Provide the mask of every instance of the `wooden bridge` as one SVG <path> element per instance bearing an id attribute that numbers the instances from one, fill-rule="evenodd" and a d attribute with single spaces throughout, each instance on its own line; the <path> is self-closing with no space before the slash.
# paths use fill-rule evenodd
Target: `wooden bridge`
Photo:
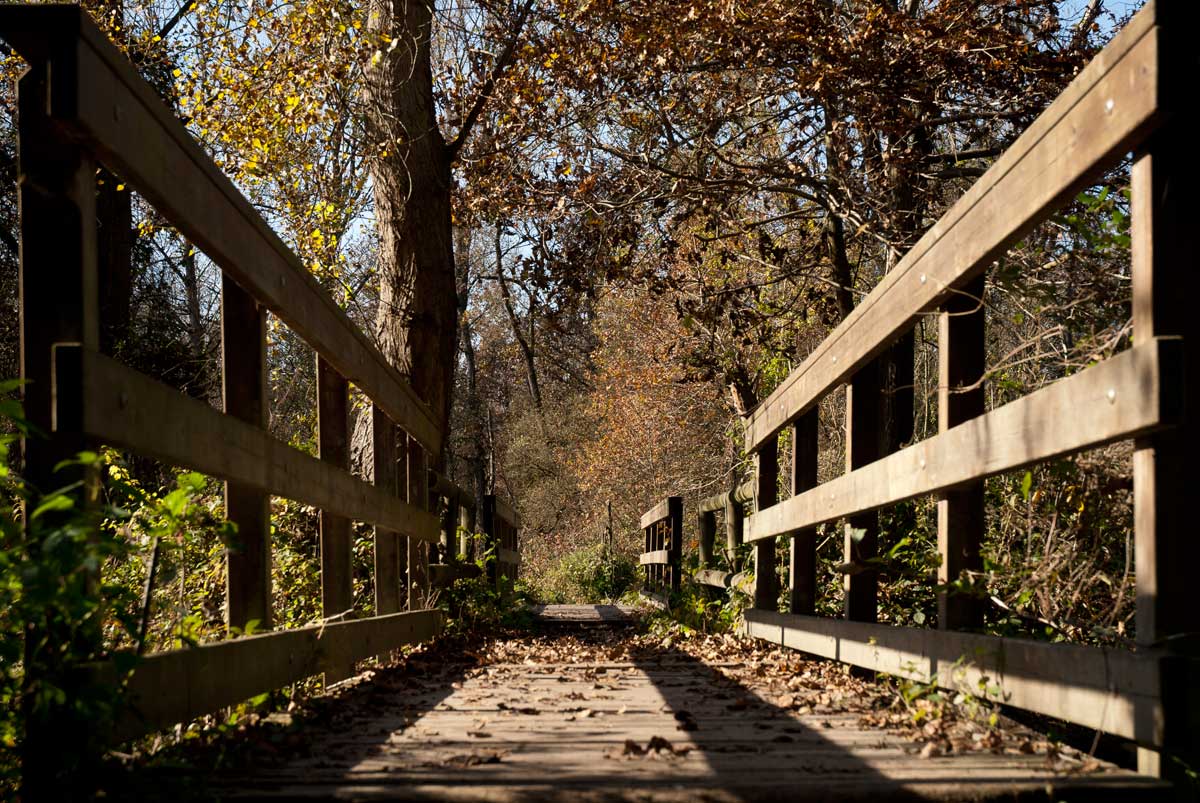
<path id="1" fill-rule="evenodd" d="M 1183 778 L 1196 764 L 1195 637 L 1190 589 L 1198 562 L 1190 483 L 1198 393 L 1185 394 L 1184 377 L 1200 375 L 1188 343 L 1198 318 L 1188 307 L 1197 264 L 1194 219 L 1197 163 L 1184 117 L 1198 66 L 1186 1 L 1150 3 L 747 421 L 745 447 L 756 459 L 751 485 L 700 506 L 700 572 L 682 577 L 683 505 L 669 498 L 644 516 L 647 591 L 667 597 L 685 581 L 725 587 L 735 580 L 712 565 L 717 509 L 724 509 L 728 539 L 753 544 L 754 568 L 736 580 L 752 592 L 744 632 L 758 640 L 870 670 L 937 684 L 1119 737 L 1137 746 L 1139 774 L 1060 775 L 1010 753 L 923 761 L 889 739 L 829 711 L 797 714 L 769 681 L 663 647 L 605 656 L 602 635 L 561 662 L 444 656 L 405 683 L 383 671 L 362 691 L 373 703 L 307 740 L 321 753 L 334 741 L 348 746 L 345 761 L 297 762 L 238 794 L 485 799 L 847 797 L 1125 799 L 1166 791 L 1155 777 Z M 282 496 L 321 508 L 322 623 L 144 657 L 131 671 L 124 705 L 109 724 L 78 721 L 70 700 L 117 681 L 116 661 L 68 673 L 56 664 L 55 630 L 30 622 L 26 668 L 66 689 L 68 701 L 29 721 L 24 754 L 27 799 L 65 799 L 74 791 L 62 767 L 103 745 L 180 723 L 314 674 L 336 681 L 353 675 L 356 662 L 417 642 L 438 642 L 444 615 L 422 607 L 431 578 L 444 583 L 470 569 L 454 566 L 448 541 L 472 511 L 451 512 L 464 495 L 426 470 L 446 439 L 429 410 L 325 292 L 118 52 L 76 6 L 0 6 L 0 35 L 30 63 L 19 85 L 22 361 L 27 416 L 48 437 L 25 442 L 24 475 L 37 488 L 63 485 L 53 467 L 88 447 L 109 444 L 222 478 L 240 544 L 228 554 L 227 624 L 232 632 L 254 619 L 270 626 L 269 496 Z M 937 631 L 877 623 L 876 510 L 918 496 L 937 496 L 942 581 L 980 566 L 984 477 L 1119 440 L 1133 440 L 1138 647 L 1107 649 L 979 635 L 982 614 L 971 598 L 942 595 Z M 1010 404 L 986 412 L 977 382 L 983 371 L 982 276 L 1007 247 L 1132 152 L 1134 347 Z M 223 412 L 185 396 L 101 353 L 95 191 L 96 165 L 110 167 L 222 269 Z M 894 453 L 882 453 L 879 354 L 929 314 L 939 314 L 939 434 Z M 318 353 L 319 460 L 276 441 L 266 431 L 266 311 L 276 315 Z M 815 617 L 815 526 L 848 520 L 845 616 Z M 817 485 L 816 406 L 846 386 L 847 472 Z M 351 520 L 375 525 L 375 616 L 355 618 L 349 574 Z M 351 384 L 371 400 L 374 452 L 370 482 L 348 469 L 348 391 Z M 495 499 L 481 513 L 508 573 L 518 563 L 515 516 Z M 779 501 L 778 435 L 790 431 L 791 497 Z M 789 543 L 787 612 L 778 611 L 777 545 Z M 454 741 L 484 740 L 515 760 L 475 760 Z M 570 690 L 594 716 L 570 717 Z M 654 762 L 603 763 L 613 750 L 624 760 L 658 754 Z M 360 748 L 387 741 L 393 759 Z M 464 723 L 490 720 L 471 737 Z M 97 486 L 81 469 L 85 497 Z"/>

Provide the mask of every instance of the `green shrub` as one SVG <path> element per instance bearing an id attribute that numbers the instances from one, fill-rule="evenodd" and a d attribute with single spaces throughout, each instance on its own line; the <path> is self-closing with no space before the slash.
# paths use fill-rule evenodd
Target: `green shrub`
<path id="1" fill-rule="evenodd" d="M 638 567 L 632 558 L 608 549 L 600 542 L 564 555 L 536 584 L 537 593 L 545 602 L 560 603 L 591 603 L 618 599 L 639 582 Z"/>

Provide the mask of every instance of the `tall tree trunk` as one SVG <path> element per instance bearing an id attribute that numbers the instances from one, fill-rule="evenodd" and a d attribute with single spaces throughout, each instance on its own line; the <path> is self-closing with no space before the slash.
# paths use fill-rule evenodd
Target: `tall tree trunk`
<path id="1" fill-rule="evenodd" d="M 437 123 L 430 60 L 432 5 L 406 0 L 369 0 L 369 29 L 374 39 L 397 42 L 368 72 L 366 91 L 368 131 L 377 154 L 371 166 L 379 241 L 380 300 L 375 330 L 381 350 L 429 405 L 442 427 L 448 426 L 458 327 L 451 219 L 451 156 Z"/>

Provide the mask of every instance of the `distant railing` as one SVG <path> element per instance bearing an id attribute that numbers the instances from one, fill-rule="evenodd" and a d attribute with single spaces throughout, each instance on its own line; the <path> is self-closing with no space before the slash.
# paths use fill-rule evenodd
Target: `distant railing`
<path id="1" fill-rule="evenodd" d="M 225 479 L 226 515 L 238 527 L 236 547 L 229 549 L 226 621 L 230 630 L 271 626 L 269 497 L 281 496 L 320 507 L 322 624 L 147 656 L 135 668 L 114 738 L 124 738 L 180 723 L 320 672 L 333 681 L 350 675 L 356 662 L 439 634 L 443 614 L 425 607 L 425 545 L 439 543 L 439 521 L 427 508 L 426 455 L 438 455 L 444 439 L 437 419 L 364 334 L 353 324 L 79 6 L 0 6 L 0 35 L 31 65 L 19 83 L 22 363 L 27 417 L 50 437 L 28 439 L 24 446 L 24 475 L 35 488 L 55 488 L 54 466 L 95 444 L 109 444 Z M 111 169 L 222 269 L 221 326 L 224 413 L 101 354 L 95 192 L 98 162 Z M 268 310 L 304 339 L 317 353 L 319 459 L 274 440 L 268 432 L 266 317 Z M 355 619 L 351 569 L 351 521 L 374 524 L 374 617 Z M 349 471 L 349 384 L 372 400 L 373 483 L 360 480 Z M 72 737 L 51 723 L 30 723 L 26 778 L 53 771 L 55 744 Z"/>
<path id="2" fill-rule="evenodd" d="M 746 630 L 754 636 L 872 670 L 919 677 L 971 693 L 1000 689 L 1004 703 L 1136 740 L 1142 772 L 1160 772 L 1159 751 L 1195 755 L 1194 723 L 1200 711 L 1194 691 L 1194 578 L 1198 546 L 1193 517 L 1197 393 L 1184 391 L 1185 376 L 1200 376 L 1194 307 L 1197 258 L 1194 129 L 1180 114 L 1194 104 L 1197 69 L 1193 3 L 1161 0 L 1149 3 L 824 341 L 748 418 L 744 445 L 756 458 L 755 513 L 748 517 L 745 538 L 755 553 L 754 608 L 746 613 Z M 1131 650 L 1055 644 L 963 633 L 984 624 L 978 599 L 945 592 L 939 597 L 939 631 L 876 624 L 878 509 L 919 496 L 937 495 L 941 584 L 956 581 L 964 570 L 981 570 L 980 543 L 985 532 L 983 478 L 1120 440 L 1133 440 L 1138 647 Z M 1132 268 L 1134 338 L 1133 348 L 996 409 L 985 411 L 981 381 L 984 367 L 983 274 L 1006 249 L 1132 151 Z M 894 453 L 881 453 L 880 355 L 928 314 L 939 314 L 938 434 Z M 817 618 L 814 527 L 846 518 L 856 537 L 846 537 L 844 561 L 860 570 L 846 573 L 844 619 Z M 847 472 L 817 485 L 817 405 L 845 384 Z M 777 612 L 776 543 L 779 536 L 791 539 L 790 613 Z M 777 504 L 778 433 L 791 427 L 791 498 Z"/>
<path id="3" fill-rule="evenodd" d="M 640 522 L 644 539 L 644 549 L 639 561 L 644 570 L 644 584 L 641 592 L 644 597 L 664 607 L 668 605 L 670 594 L 681 589 L 682 521 L 682 497 L 667 497 L 642 516 Z"/>
<path id="4" fill-rule="evenodd" d="M 486 495 L 483 499 L 483 532 L 485 536 L 485 549 L 494 549 L 496 558 L 489 568 L 491 581 L 499 586 L 503 577 L 514 582 L 518 577 L 520 563 L 518 538 L 519 518 L 513 509 L 497 495 Z"/>

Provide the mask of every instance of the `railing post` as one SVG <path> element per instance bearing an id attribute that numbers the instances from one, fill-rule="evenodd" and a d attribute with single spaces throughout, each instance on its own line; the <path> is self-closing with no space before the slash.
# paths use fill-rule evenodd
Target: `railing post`
<path id="1" fill-rule="evenodd" d="M 458 510 L 459 544 L 459 551 L 471 562 L 474 558 L 474 545 L 475 513 L 474 506 L 461 501 Z"/>
<path id="2" fill-rule="evenodd" d="M 754 542 L 754 569 L 755 583 L 753 608 L 776 611 L 778 607 L 778 584 L 776 576 L 776 552 L 774 538 Z M 754 499 L 756 513 L 774 505 L 778 495 L 778 437 L 772 437 L 763 443 L 755 454 L 756 469 L 755 474 Z"/>
<path id="3" fill-rule="evenodd" d="M 428 586 L 428 544 L 415 538 L 408 538 L 407 543 L 408 609 L 415 610 L 426 607 Z M 427 510 L 429 506 L 428 475 L 424 449 L 417 440 L 410 435 L 407 439 L 406 453 L 407 457 L 408 499 L 409 503 L 423 510 Z"/>
<path id="4" fill-rule="evenodd" d="M 876 557 L 878 538 L 878 514 L 874 512 L 848 517 L 844 541 L 844 562 L 852 568 L 845 576 L 845 615 L 848 620 L 874 622 L 877 618 L 877 592 L 878 570 L 866 562 Z M 880 457 L 880 399 L 879 362 L 872 361 L 861 368 L 846 386 L 846 456 L 848 472 L 866 465 Z"/>
<path id="5" fill-rule="evenodd" d="M 742 505 L 735 498 L 736 488 L 729 493 L 727 501 L 724 507 L 724 513 L 726 536 L 726 547 L 731 558 L 735 563 L 736 550 L 743 545 L 744 511 Z M 743 567 L 734 565 L 730 568 L 735 571 Z"/>
<path id="6" fill-rule="evenodd" d="M 377 526 L 374 529 L 374 574 L 375 606 L 377 615 L 395 613 L 403 609 L 400 570 L 400 535 L 394 531 Z M 389 417 L 376 405 L 372 404 L 372 478 L 374 483 L 393 495 L 398 495 L 397 448 L 398 429 Z"/>
<path id="7" fill-rule="evenodd" d="M 716 517 L 714 511 L 700 511 L 697 520 L 699 563 L 699 569 L 703 570 L 712 569 L 714 564 L 714 554 L 716 527 Z"/>
<path id="8" fill-rule="evenodd" d="M 226 623 L 228 630 L 243 629 L 255 619 L 260 630 L 270 629 L 272 623 L 270 517 L 270 496 L 258 487 L 227 481 L 225 485 L 226 518 L 237 525 L 236 543 L 227 553 Z M 251 295 L 227 277 L 223 275 L 221 301 L 222 387 L 225 413 L 265 430 L 269 422 L 269 403 L 267 391 L 266 312 Z"/>
<path id="9" fill-rule="evenodd" d="M 792 534 L 791 542 L 789 576 L 790 584 L 789 607 L 791 613 L 811 614 L 815 612 L 817 569 L 815 528 L 808 528 Z M 792 452 L 791 491 L 794 496 L 816 487 L 818 463 L 818 411 L 815 407 L 795 421 L 792 432 Z"/>
<path id="10" fill-rule="evenodd" d="M 322 618 L 347 617 L 352 613 L 353 601 L 351 524 L 349 519 L 323 510 L 320 515 L 320 537 Z M 348 382 L 318 354 L 317 361 L 318 430 L 318 450 L 320 459 L 343 469 L 348 469 L 349 453 L 348 422 Z M 325 678 L 327 684 L 353 675 L 353 663 L 344 661 L 338 656 L 330 656 Z"/>
<path id="11" fill-rule="evenodd" d="M 493 557 L 487 568 L 488 583 L 493 587 L 497 586 L 500 574 L 498 565 L 499 557 L 499 544 L 496 533 L 496 521 L 497 517 L 496 504 L 496 496 L 489 494 L 483 497 L 483 508 L 481 512 L 481 529 L 484 536 L 484 553 L 491 551 Z"/>
<path id="12" fill-rule="evenodd" d="M 60 138 L 47 115 L 52 92 L 68 98 L 75 94 L 72 64 L 54 64 L 52 87 L 50 64 L 35 61 L 18 83 L 18 175 L 20 206 L 20 356 L 23 400 L 26 418 L 45 435 L 22 438 L 22 476 L 36 495 L 83 478 L 86 482 L 83 504 L 89 504 L 96 491 L 95 478 L 74 471 L 54 472 L 55 465 L 85 449 L 89 443 L 62 408 L 74 406 L 77 415 L 87 400 L 67 390 L 79 383 L 79 376 L 69 377 L 68 365 L 57 366 L 61 376 L 56 378 L 56 344 L 78 344 L 91 351 L 99 348 L 95 162 L 77 146 Z M 99 640 L 98 630 L 70 633 L 46 621 L 28 623 L 25 642 L 23 710 L 26 730 L 22 750 L 22 799 L 30 802 L 89 798 L 87 764 L 100 755 L 101 726 L 83 719 L 74 711 L 72 682 L 57 658 L 67 640 L 77 640 L 85 649 Z M 64 576 L 63 583 L 79 583 L 82 594 L 96 594 L 96 576 Z M 47 696 L 37 694 L 40 683 L 66 691 L 66 704 L 47 702 Z M 61 386 L 59 425 L 55 426 L 55 385 Z M 57 516 L 51 514 L 42 518 L 42 527 L 52 527 Z M 41 546 L 31 538 L 30 555 L 36 560 Z M 37 497 L 26 503 L 37 506 Z"/>
<path id="13" fill-rule="evenodd" d="M 669 530 L 668 534 L 669 542 L 667 548 L 669 555 L 669 573 L 670 591 L 675 592 L 681 591 L 682 569 L 683 508 L 683 497 L 673 496 L 668 501 Z"/>
<path id="14" fill-rule="evenodd" d="M 1158 5 L 1163 42 L 1158 75 L 1167 113 L 1175 116 L 1136 153 L 1132 171 L 1132 267 L 1134 342 L 1141 344 L 1157 337 L 1183 337 L 1184 364 L 1165 385 L 1172 397 L 1183 399 L 1180 427 L 1136 440 L 1133 461 L 1136 587 L 1136 638 L 1140 645 L 1165 649 L 1177 656 L 1162 676 L 1161 719 L 1154 718 L 1166 755 L 1139 747 L 1139 772 L 1182 779 L 1183 770 L 1167 757 L 1173 756 L 1194 769 L 1200 762 L 1196 733 L 1200 723 L 1200 693 L 1196 692 L 1195 572 L 1200 556 L 1200 542 L 1195 537 L 1195 459 L 1200 450 L 1200 354 L 1200 336 L 1194 304 L 1195 277 L 1200 269 L 1200 242 L 1196 235 L 1197 205 L 1194 194 L 1200 176 L 1194 152 L 1194 134 L 1185 123 L 1183 111 L 1192 104 L 1197 56 L 1189 31 L 1198 22 L 1194 3 L 1165 0 Z M 1184 377 L 1192 386 L 1183 388 Z"/>
<path id="15" fill-rule="evenodd" d="M 984 413 L 984 396 L 982 381 L 985 369 L 985 348 L 984 277 L 980 276 L 966 285 L 945 304 L 939 316 L 939 333 L 938 430 L 942 432 Z M 943 586 L 958 580 L 964 571 L 982 571 L 980 548 L 985 530 L 984 482 L 977 481 L 939 495 L 938 504 L 938 543 L 941 562 L 938 571 L 938 583 Z M 940 629 L 951 630 L 979 628 L 983 626 L 983 607 L 980 600 L 972 595 L 943 591 L 938 594 L 938 621 Z"/>

